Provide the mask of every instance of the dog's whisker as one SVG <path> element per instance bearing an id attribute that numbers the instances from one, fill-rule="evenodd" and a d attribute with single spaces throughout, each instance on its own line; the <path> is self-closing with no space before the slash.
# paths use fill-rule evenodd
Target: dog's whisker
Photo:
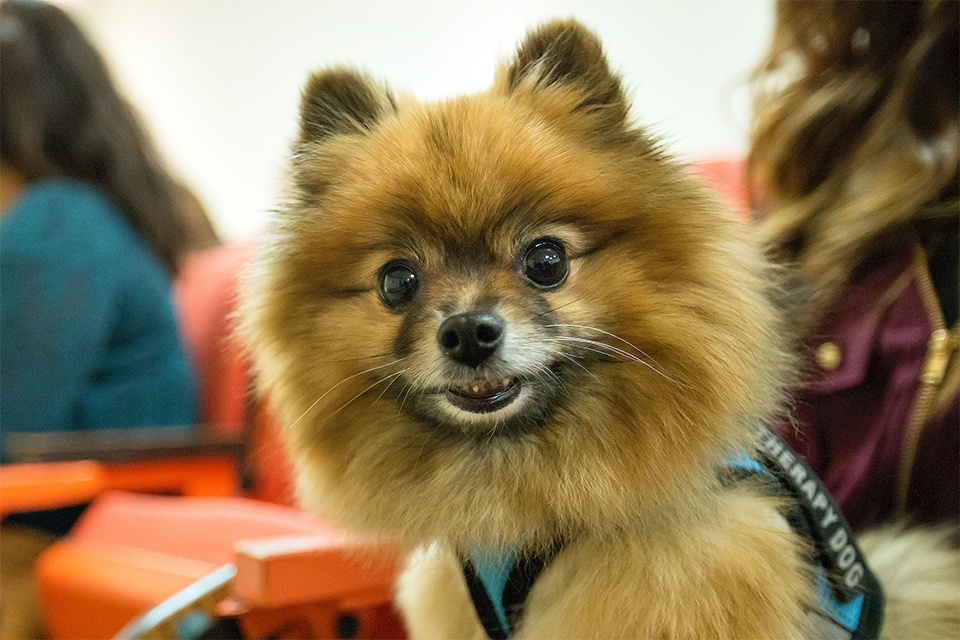
<path id="1" fill-rule="evenodd" d="M 407 368 L 390 375 L 386 378 L 392 378 L 390 382 L 381 392 L 374 401 L 375 402 L 379 401 L 385 394 L 397 379 L 399 379 L 402 374 L 409 370 L 409 368 Z"/>
<path id="2" fill-rule="evenodd" d="M 581 344 L 573 344 L 572 347 L 580 350 L 586 352 L 590 352 L 595 353 L 606 356 L 611 356 L 616 355 L 606 351 L 602 350 L 585 346 Z M 549 339 L 549 341 L 554 342 L 569 342 L 567 341 L 554 338 L 553 339 Z M 566 346 L 572 346 L 570 345 L 563 345 Z"/>
<path id="3" fill-rule="evenodd" d="M 575 342 L 593 345 L 606 350 L 612 354 L 616 354 L 635 362 L 645 362 L 639 357 L 615 346 L 599 341 L 571 336 L 563 336 L 550 339 L 562 342 Z"/>
<path id="4" fill-rule="evenodd" d="M 618 356 L 628 361 L 635 362 L 643 362 L 636 356 L 625 352 L 605 343 L 581 338 L 569 337 L 548 338 L 548 341 L 555 342 L 584 351 L 609 356 Z"/>
<path id="5" fill-rule="evenodd" d="M 569 336 L 560 336 L 547 339 L 550 341 L 562 343 L 575 343 L 580 348 L 589 351 L 604 355 L 618 355 L 630 361 L 642 364 L 666 379 L 682 387 L 687 386 L 668 375 L 655 365 L 645 361 L 645 360 L 610 344 L 584 338 Z M 597 348 L 593 349 L 583 346 L 583 344 L 589 344 Z"/>
<path id="6" fill-rule="evenodd" d="M 343 404 L 339 408 L 327 415 L 328 419 L 335 415 L 358 398 L 370 390 L 387 380 L 391 378 L 391 384 L 393 379 L 400 375 L 402 371 L 398 373 L 389 375 L 379 379 L 370 385 Z"/>
<path id="7" fill-rule="evenodd" d="M 298 423 L 319 403 L 332 391 L 341 385 L 356 377 L 400 363 L 404 359 L 400 358 L 388 363 L 353 374 L 343 379 L 331 387 L 312 403 L 294 422 L 287 426 L 288 429 L 293 427 Z"/>
<path id="8" fill-rule="evenodd" d="M 589 375 L 599 382 L 600 381 L 599 377 L 592 372 L 579 362 L 577 362 L 577 356 L 569 353 L 561 353 L 560 356 L 565 360 L 576 366 L 581 369 Z M 563 386 L 562 382 L 555 373 L 553 377 L 557 378 L 558 382 Z"/>
<path id="9" fill-rule="evenodd" d="M 352 362 L 360 362 L 379 358 L 390 357 L 393 355 L 390 351 L 382 353 L 358 358 L 352 358 L 333 360 L 318 361 L 319 364 L 340 364 Z"/>
<path id="10" fill-rule="evenodd" d="M 568 306 L 577 302 L 583 298 L 583 295 L 574 299 L 563 304 L 559 305 L 539 314 L 535 315 L 532 319 L 535 320 L 540 318 L 548 314 Z M 561 325 L 546 325 L 549 326 L 563 326 Z"/>
<path id="11" fill-rule="evenodd" d="M 548 366 L 545 364 L 539 367 L 543 374 L 550 377 L 562 386 L 562 380 L 559 375 L 555 372 Z"/>
<path id="12" fill-rule="evenodd" d="M 584 329 L 597 332 L 608 336 L 620 341 L 629 346 L 645 357 L 651 357 L 647 353 L 632 343 L 617 335 L 608 331 L 595 327 L 585 325 L 567 324 L 553 324 L 546 327 L 557 328 L 575 328 Z"/>
<path id="13" fill-rule="evenodd" d="M 405 392 L 402 391 L 403 394 L 399 408 L 399 412 L 402 413 L 405 404 L 410 394 L 415 388 L 412 383 L 407 383 L 405 387 Z"/>

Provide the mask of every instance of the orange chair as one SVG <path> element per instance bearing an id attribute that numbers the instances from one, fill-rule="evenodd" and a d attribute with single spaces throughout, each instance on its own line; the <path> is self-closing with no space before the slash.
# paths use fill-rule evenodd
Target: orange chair
<path id="1" fill-rule="evenodd" d="M 0 517 L 16 512 L 37 511 L 88 503 L 101 493 L 111 490 L 141 491 L 196 496 L 236 495 L 239 491 L 239 467 L 246 448 L 241 440 L 204 428 L 189 433 L 180 428 L 153 428 L 96 432 L 64 432 L 10 434 L 6 441 L 7 452 L 14 459 L 27 462 L 0 465 Z"/>
<path id="2" fill-rule="evenodd" d="M 196 590 L 195 583 L 211 583 L 222 589 L 215 598 L 204 592 L 207 615 L 234 620 L 244 637 L 337 638 L 346 627 L 350 637 L 402 637 L 402 628 L 390 605 L 396 570 L 396 554 L 389 545 L 365 545 L 292 508 L 243 498 L 189 498 L 115 492 L 102 495 L 84 514 L 69 536 L 46 552 L 38 562 L 38 580 L 51 638 L 109 638 L 138 615 L 169 599 L 184 599 L 178 592 Z M 168 604 L 128 626 L 127 637 L 137 637 L 137 628 L 156 629 Z M 179 637 L 176 624 L 168 624 L 159 637 Z M 184 621 L 180 606 L 176 622 Z"/>
<path id="3" fill-rule="evenodd" d="M 192 356 L 200 385 L 200 418 L 202 423 L 218 425 L 219 431 L 246 439 L 247 451 L 245 474 L 245 495 L 280 504 L 293 504 L 292 471 L 277 437 L 277 431 L 271 417 L 252 401 L 249 367 L 237 342 L 233 337 L 238 285 L 245 267 L 253 256 L 254 243 L 244 242 L 194 253 L 187 258 L 175 287 L 178 311 L 184 339 Z"/>
<path id="4" fill-rule="evenodd" d="M 292 470 L 278 437 L 278 429 L 272 416 L 252 400 L 249 366 L 234 335 L 238 286 L 244 269 L 252 258 L 255 245 L 249 241 L 194 253 L 185 261 L 181 276 L 174 286 L 180 322 L 188 349 L 192 355 L 200 386 L 200 422 L 217 425 L 220 431 L 242 438 L 246 445 L 243 495 L 277 504 L 294 505 Z"/>

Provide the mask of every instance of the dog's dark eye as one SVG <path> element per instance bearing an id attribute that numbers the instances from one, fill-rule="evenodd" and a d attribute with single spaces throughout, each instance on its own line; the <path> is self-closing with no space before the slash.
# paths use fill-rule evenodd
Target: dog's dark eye
<path id="1" fill-rule="evenodd" d="M 534 242 L 526 252 L 523 262 L 524 272 L 529 281 L 539 288 L 544 289 L 550 289 L 560 286 L 565 280 L 569 272 L 569 265 L 563 246 L 556 241 L 544 239 Z"/>
<path id="2" fill-rule="evenodd" d="M 392 310 L 399 310 L 412 300 L 419 287 L 419 283 L 416 272 L 410 264 L 404 261 L 391 261 L 382 267 L 379 272 L 379 293 L 381 301 Z"/>

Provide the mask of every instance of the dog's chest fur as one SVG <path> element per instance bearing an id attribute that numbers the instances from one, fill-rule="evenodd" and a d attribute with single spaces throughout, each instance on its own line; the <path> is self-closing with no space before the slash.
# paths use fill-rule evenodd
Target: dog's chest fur
<path id="1" fill-rule="evenodd" d="M 803 604 L 811 592 L 798 542 L 770 503 L 745 491 L 732 491 L 723 497 L 723 510 L 699 524 L 686 523 L 682 531 L 662 531 L 604 539 L 584 537 L 567 544 L 540 574 L 527 599 L 524 613 L 513 638 L 711 637 L 804 637 Z M 398 599 L 413 638 L 486 638 L 470 599 L 457 554 L 437 543 L 415 551 L 401 580 Z M 744 594 L 734 607 L 729 594 Z M 784 535 L 770 536 L 771 529 Z M 647 529 L 640 522 L 636 531 Z"/>

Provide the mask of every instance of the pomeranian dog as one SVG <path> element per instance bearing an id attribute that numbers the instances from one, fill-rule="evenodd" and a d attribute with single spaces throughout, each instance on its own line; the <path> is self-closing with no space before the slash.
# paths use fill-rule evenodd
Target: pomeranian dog
<path id="1" fill-rule="evenodd" d="M 397 596 L 411 635 L 425 638 L 654 638 L 791 638 L 826 633 L 811 611 L 818 610 L 816 545 L 796 533 L 787 494 L 765 487 L 767 471 L 754 469 L 757 427 L 777 409 L 795 363 L 784 341 L 781 314 L 772 302 L 770 269 L 742 226 L 628 117 L 628 102 L 595 37 L 574 21 L 559 21 L 532 32 L 486 92 L 430 105 L 402 99 L 361 73 L 341 68 L 314 74 L 305 89 L 292 164 L 292 192 L 246 281 L 241 327 L 260 385 L 288 426 L 284 431 L 304 507 L 353 530 L 398 538 L 412 550 Z M 828 576 L 828 583 L 874 584 L 846 533 L 835 558 L 846 574 Z M 848 637 L 869 634 L 856 616 L 881 613 L 860 594 L 858 611 L 834 610 L 832 630 Z M 768 458 L 790 463 L 789 454 L 767 449 Z"/>

